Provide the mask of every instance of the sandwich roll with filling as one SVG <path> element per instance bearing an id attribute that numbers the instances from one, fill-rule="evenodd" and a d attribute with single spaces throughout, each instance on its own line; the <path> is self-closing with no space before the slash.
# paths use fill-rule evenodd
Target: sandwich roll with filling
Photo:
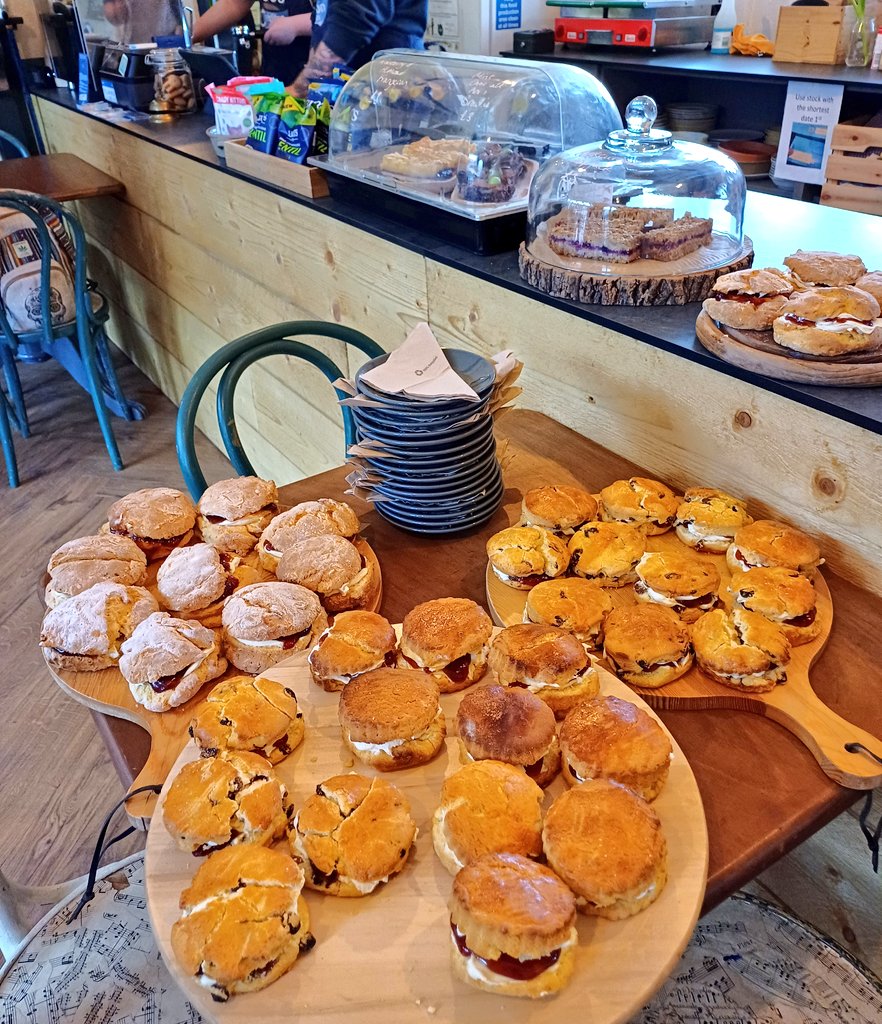
<path id="1" fill-rule="evenodd" d="M 171 928 L 171 946 L 181 968 L 219 1002 L 225 1002 L 234 994 L 258 991 L 267 987 L 289 970 L 300 955 L 315 946 L 306 903 L 301 894 L 304 883 L 303 871 L 287 854 L 258 846 L 240 844 L 213 854 L 201 866 L 180 899 L 182 916 Z"/>
<path id="2" fill-rule="evenodd" d="M 636 566 L 637 580 L 633 587 L 638 601 L 656 604 L 673 609 L 685 623 L 693 621 L 703 613 L 713 608 L 717 601 L 720 576 L 715 566 L 707 560 L 693 555 L 677 552 L 646 552 Z"/>
<path id="3" fill-rule="evenodd" d="M 492 760 L 479 760 L 465 765 L 446 778 L 442 786 L 439 806 L 433 816 L 432 838 L 435 852 L 446 869 L 453 874 L 482 855 L 491 852 L 509 852 L 537 858 L 542 852 L 541 834 L 543 790 L 520 769 L 510 764 Z"/>
<path id="4" fill-rule="evenodd" d="M 302 502 L 273 519 L 260 536 L 257 547 L 260 563 L 263 568 L 274 572 L 283 553 L 307 537 L 323 535 L 337 535 L 353 541 L 360 530 L 360 522 L 355 512 L 347 503 L 328 498 L 322 498 L 312 501 Z"/>
<path id="5" fill-rule="evenodd" d="M 524 609 L 524 622 L 552 625 L 571 633 L 586 647 L 595 650 L 600 647 L 603 618 L 613 609 L 612 600 L 608 592 L 597 582 L 577 577 L 543 582 L 529 591 Z"/>
<path id="6" fill-rule="evenodd" d="M 116 666 L 123 644 L 143 620 L 158 610 L 158 604 L 150 592 L 141 587 L 103 581 L 64 601 L 45 615 L 41 627 L 40 645 L 49 664 L 54 669 L 93 672 Z"/>
<path id="7" fill-rule="evenodd" d="M 462 869 L 454 879 L 450 902 L 451 962 L 454 976 L 466 984 L 499 995 L 534 998 L 554 995 L 566 986 L 574 971 L 578 942 L 575 899 L 569 888 L 551 869 L 517 854 L 504 852 L 486 854 Z"/>
<path id="8" fill-rule="evenodd" d="M 486 550 L 492 571 L 501 582 L 516 589 L 527 590 L 545 580 L 562 576 L 566 571 L 569 559 L 566 543 L 551 531 L 537 527 L 519 526 L 508 528 L 497 533 L 487 541 Z"/>
<path id="9" fill-rule="evenodd" d="M 617 588 L 632 583 L 636 580 L 636 566 L 645 549 L 645 533 L 635 525 L 622 522 L 597 522 L 586 525 L 569 539 L 570 570 L 578 576 L 596 583 L 603 587 Z"/>
<path id="10" fill-rule="evenodd" d="M 819 635 L 820 623 L 817 617 L 817 593 L 812 583 L 804 576 L 792 569 L 780 566 L 754 568 L 732 576 L 729 586 L 729 593 L 734 603 L 749 611 L 756 612 L 778 625 L 784 632 L 791 645 L 795 646 L 811 642 Z"/>
<path id="11" fill-rule="evenodd" d="M 196 507 L 190 497 L 177 489 L 159 487 L 142 489 L 124 496 L 109 507 L 107 529 L 112 534 L 128 537 L 144 552 L 148 560 L 164 559 L 173 549 L 186 545 L 193 537 L 197 514 Z"/>
<path id="12" fill-rule="evenodd" d="M 773 334 L 775 342 L 782 347 L 815 356 L 839 356 L 875 350 L 882 346 L 882 320 L 879 303 L 871 294 L 854 287 L 831 287 L 803 292 L 793 295 L 773 323 Z"/>
<path id="13" fill-rule="evenodd" d="M 882 307 L 882 272 L 876 271 L 864 275 L 855 282 L 855 286 L 873 296 Z"/>
<path id="14" fill-rule="evenodd" d="M 239 675 L 227 679 L 213 687 L 197 708 L 189 726 L 189 734 L 196 742 L 203 757 L 212 756 L 223 750 L 247 751 L 264 757 L 273 764 L 280 762 L 302 742 L 305 732 L 303 718 L 294 691 L 277 682 L 265 678 Z"/>
<path id="15" fill-rule="evenodd" d="M 318 638 L 308 657 L 308 663 L 313 680 L 327 692 L 339 691 L 358 675 L 383 667 L 391 668 L 396 666 L 398 640 L 394 629 L 387 619 L 377 613 L 361 610 L 338 613 Z"/>
<path id="16" fill-rule="evenodd" d="M 688 627 L 673 610 L 656 603 L 641 603 L 635 606 L 614 609 L 604 622 L 604 655 L 612 665 L 614 672 L 624 681 L 639 688 L 655 688 L 668 684 L 686 673 L 693 665 L 693 651 Z"/>
<path id="17" fill-rule="evenodd" d="M 599 689 L 599 678 L 582 645 L 573 635 L 555 627 L 531 623 L 514 625 L 501 630 L 492 642 L 488 664 L 501 685 L 525 688 L 548 704 L 557 717 L 561 718 L 582 699 L 596 695 Z"/>
<path id="18" fill-rule="evenodd" d="M 199 530 L 203 540 L 224 552 L 244 557 L 253 551 L 261 534 L 279 511 L 279 497 L 275 483 L 255 476 L 242 476 L 216 482 L 207 488 L 197 503 Z"/>
<path id="19" fill-rule="evenodd" d="M 709 316 L 721 324 L 743 330 L 768 330 L 796 288 L 796 284 L 788 274 L 774 268 L 743 270 L 722 275 L 715 283 L 710 297 L 704 300 L 703 307 Z"/>
<path id="20" fill-rule="evenodd" d="M 736 605 L 730 614 L 723 609 L 716 609 L 702 616 L 692 627 L 692 637 L 697 661 L 702 671 L 718 682 L 731 688 L 757 693 L 768 692 L 786 681 L 786 668 L 790 658 L 791 645 L 781 627 L 758 613 Z"/>
<path id="21" fill-rule="evenodd" d="M 156 580 L 156 591 L 163 607 L 178 617 L 194 619 L 211 628 L 220 628 L 223 608 L 226 601 L 239 587 L 267 580 L 267 574 L 243 563 L 239 555 L 232 555 L 205 543 L 198 543 L 171 552 L 158 569 Z"/>
<path id="22" fill-rule="evenodd" d="M 621 920 L 641 912 L 658 898 L 667 880 L 667 845 L 658 815 L 649 804 L 629 788 L 613 781 L 598 779 L 585 782 L 566 791 L 554 800 L 546 815 L 543 830 L 543 846 L 548 864 L 575 893 L 577 909 L 584 914 L 612 920 Z"/>
<path id="23" fill-rule="evenodd" d="M 835 286 L 840 287 L 854 284 L 867 270 L 859 256 L 825 251 L 811 251 L 797 250 L 797 252 L 785 258 L 783 263 L 804 285 Z"/>
<path id="24" fill-rule="evenodd" d="M 679 500 L 677 496 L 667 485 L 650 478 L 633 477 L 616 481 L 600 491 L 600 506 L 601 518 L 606 522 L 625 523 L 637 525 L 649 536 L 665 532 L 673 526 Z"/>
<path id="25" fill-rule="evenodd" d="M 535 783 L 544 788 L 552 782 L 560 768 L 560 747 L 556 731 L 554 714 L 546 703 L 524 688 L 490 684 L 473 690 L 461 699 L 456 718 L 456 727 L 465 761 L 496 760 L 521 768 Z"/>
<path id="26" fill-rule="evenodd" d="M 80 593 L 98 583 L 111 582 L 126 586 L 143 586 L 147 578 L 147 559 L 142 550 L 130 538 L 107 533 L 73 539 L 64 544 L 51 555 L 47 568 L 50 579 L 45 591 L 45 602 L 50 609 L 70 597 Z"/>
<path id="27" fill-rule="evenodd" d="M 442 693 L 456 692 L 479 680 L 485 674 L 493 623 L 486 611 L 473 600 L 462 598 L 440 598 L 417 605 L 406 614 L 403 621 L 399 646 L 399 667 L 422 670 L 433 677 Z"/>
<path id="28" fill-rule="evenodd" d="M 539 527 L 550 531 L 562 537 L 567 537 L 597 516 L 598 504 L 595 498 L 589 493 L 577 487 L 544 485 L 530 490 L 523 496 L 520 525 Z"/>
<path id="29" fill-rule="evenodd" d="M 308 888 L 341 897 L 357 898 L 369 895 L 403 869 L 418 831 L 411 815 L 408 801 L 399 789 L 382 778 L 368 778 L 354 773 L 332 777 L 319 784 L 291 821 L 288 832 L 288 840 L 294 859 L 303 867 Z"/>
<path id="30" fill-rule="evenodd" d="M 434 758 L 443 745 L 446 732 L 445 718 L 439 702 L 440 692 L 436 681 L 423 671 L 382 668 L 357 676 L 342 691 L 337 709 L 344 743 L 359 760 L 382 771 L 391 771 L 423 765 Z"/>
<path id="31" fill-rule="evenodd" d="M 777 520 L 758 520 L 738 530 L 726 553 L 727 564 L 734 574 L 751 568 L 779 566 L 791 569 L 813 580 L 818 567 L 823 563 L 820 550 L 813 538 L 793 527 Z"/>
<path id="32" fill-rule="evenodd" d="M 150 711 L 162 712 L 183 704 L 198 692 L 206 682 L 216 678 L 226 670 L 227 662 L 221 652 L 220 640 L 216 632 L 194 620 L 185 620 L 174 617 L 165 612 L 156 612 L 142 621 L 122 645 L 119 668 L 135 700 Z"/>
<path id="33" fill-rule="evenodd" d="M 352 542 L 334 533 L 304 537 L 283 552 L 275 569 L 278 579 L 303 586 L 317 594 L 326 610 L 332 614 L 360 608 L 369 608 L 377 604 L 380 590 L 380 576 L 376 563 L 365 558 Z"/>
<path id="34" fill-rule="evenodd" d="M 672 746 L 668 736 L 655 719 L 633 703 L 613 696 L 601 696 L 583 701 L 569 712 L 561 727 L 560 741 L 566 782 L 575 785 L 593 779 L 606 779 L 626 785 L 645 800 L 652 801 L 659 795 L 668 777 L 672 755 Z"/>
<path id="35" fill-rule="evenodd" d="M 700 553 L 724 553 L 732 542 L 737 530 L 753 522 L 744 501 L 718 489 L 701 487 L 687 489 L 677 509 L 675 524 L 675 534 L 682 543 Z"/>
<path id="36" fill-rule="evenodd" d="M 179 849 L 198 857 L 206 856 L 218 850 L 241 844 L 267 846 L 283 835 L 286 825 L 287 789 L 275 774 L 269 761 L 253 753 L 228 750 L 211 757 L 203 757 L 185 764 L 169 786 L 162 808 L 163 823 Z"/>

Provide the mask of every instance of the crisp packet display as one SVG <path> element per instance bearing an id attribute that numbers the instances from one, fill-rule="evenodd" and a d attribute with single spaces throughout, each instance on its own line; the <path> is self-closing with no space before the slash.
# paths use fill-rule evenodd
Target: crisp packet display
<path id="1" fill-rule="evenodd" d="M 316 125 L 316 107 L 301 99 L 286 95 L 279 118 L 275 155 L 295 163 L 304 164 L 310 152 Z"/>
<path id="2" fill-rule="evenodd" d="M 206 85 L 206 91 L 213 103 L 215 118 L 215 125 L 219 134 L 236 137 L 247 136 L 254 124 L 252 107 L 247 98 L 234 87 L 210 85 Z"/>
<path id="3" fill-rule="evenodd" d="M 335 66 L 330 76 L 311 80 L 307 87 L 307 97 L 311 102 L 320 103 L 324 100 L 328 101 L 331 106 L 335 103 L 343 87 L 353 74 L 352 69 L 344 66 Z"/>
<path id="4" fill-rule="evenodd" d="M 253 100 L 254 124 L 249 134 L 246 145 L 254 150 L 268 154 L 274 153 L 278 136 L 280 117 L 286 97 L 285 93 L 277 94 L 269 93 L 256 96 Z"/>
<path id="5" fill-rule="evenodd" d="M 329 131 L 332 107 L 325 98 L 320 104 L 309 103 L 315 113 L 315 131 L 310 155 L 317 154 L 327 154 L 329 150 Z"/>

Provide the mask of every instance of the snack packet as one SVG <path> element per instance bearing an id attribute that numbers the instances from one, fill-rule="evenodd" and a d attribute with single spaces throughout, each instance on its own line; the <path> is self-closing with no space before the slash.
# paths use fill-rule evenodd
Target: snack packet
<path id="1" fill-rule="evenodd" d="M 267 154 L 272 154 L 275 150 L 281 111 L 286 98 L 286 93 L 268 93 L 257 97 L 253 100 L 254 124 L 245 143 L 248 147 Z"/>
<path id="2" fill-rule="evenodd" d="M 343 87 L 353 74 L 352 69 L 344 66 L 335 66 L 330 76 L 312 80 L 307 87 L 307 99 L 320 104 L 322 100 L 327 100 L 331 105 L 335 103 Z"/>
<path id="3" fill-rule="evenodd" d="M 325 99 L 319 104 L 314 103 L 310 104 L 315 113 L 315 130 L 310 155 L 319 154 L 327 154 L 329 150 L 329 129 L 332 109 L 329 100 Z"/>
<path id="4" fill-rule="evenodd" d="M 247 136 L 254 124 L 253 110 L 248 99 L 233 87 L 208 84 L 205 89 L 214 106 L 215 126 L 220 134 L 239 137 Z"/>
<path id="5" fill-rule="evenodd" d="M 286 95 L 280 114 L 278 124 L 278 134 L 274 154 L 295 163 L 301 164 L 305 163 L 315 131 L 316 121 L 316 111 L 314 106 L 301 99 Z"/>

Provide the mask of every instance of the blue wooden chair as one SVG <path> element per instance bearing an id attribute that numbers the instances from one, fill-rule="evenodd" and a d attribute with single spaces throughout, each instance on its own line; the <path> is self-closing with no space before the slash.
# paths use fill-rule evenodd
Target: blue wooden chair
<path id="1" fill-rule="evenodd" d="M 30 155 L 25 145 L 14 135 L 4 130 L 0 130 L 0 160 L 5 158 L 4 150 L 7 148 L 15 150 L 18 156 L 27 157 Z M 4 147 L 3 143 L 7 144 Z"/>
<path id="2" fill-rule="evenodd" d="M 91 396 L 99 424 L 112 464 L 116 470 L 122 470 L 123 465 L 110 422 L 110 411 L 130 420 L 141 419 L 145 414 L 143 407 L 126 399 L 115 373 L 105 330 L 110 311 L 106 300 L 87 278 L 85 236 L 79 221 L 66 209 L 46 197 L 16 192 L 0 192 L 0 207 L 17 211 L 29 219 L 37 233 L 43 253 L 52 252 L 52 238 L 40 210 L 48 208 L 56 214 L 72 239 L 75 255 L 74 278 L 75 318 L 61 323 L 53 323 L 51 299 L 50 260 L 42 259 L 40 279 L 41 328 L 23 332 L 14 330 L 4 310 L 0 304 L 0 360 L 6 384 L 8 417 L 24 437 L 29 435 L 28 418 L 15 361 L 17 354 L 41 352 L 56 358 Z"/>
<path id="3" fill-rule="evenodd" d="M 196 455 L 194 437 L 196 414 L 205 391 L 216 376 L 223 371 L 217 393 L 217 416 L 223 442 L 237 475 L 254 475 L 254 470 L 242 447 L 235 419 L 234 402 L 236 386 L 244 371 L 256 361 L 272 355 L 286 355 L 303 359 L 319 369 L 331 383 L 345 374 L 326 354 L 293 338 L 301 336 L 325 337 L 345 342 L 372 358 L 384 354 L 384 350 L 369 337 L 353 329 L 323 321 L 294 321 L 277 324 L 248 334 L 225 345 L 206 360 L 195 372 L 182 397 L 176 423 L 176 444 L 179 463 L 186 485 L 194 500 L 199 499 L 207 485 Z M 355 442 L 355 423 L 350 408 L 342 407 L 346 447 Z M 335 388 L 338 398 L 346 398 L 345 393 Z"/>

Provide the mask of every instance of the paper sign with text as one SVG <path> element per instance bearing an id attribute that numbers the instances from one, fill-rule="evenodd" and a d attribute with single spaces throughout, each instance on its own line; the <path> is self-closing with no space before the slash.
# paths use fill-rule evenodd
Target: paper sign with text
<path id="1" fill-rule="evenodd" d="M 775 177 L 813 184 L 823 184 L 825 177 L 824 169 L 831 148 L 833 128 L 838 123 L 844 87 L 836 84 L 790 81 L 788 85 L 780 138 L 775 167 Z"/>

